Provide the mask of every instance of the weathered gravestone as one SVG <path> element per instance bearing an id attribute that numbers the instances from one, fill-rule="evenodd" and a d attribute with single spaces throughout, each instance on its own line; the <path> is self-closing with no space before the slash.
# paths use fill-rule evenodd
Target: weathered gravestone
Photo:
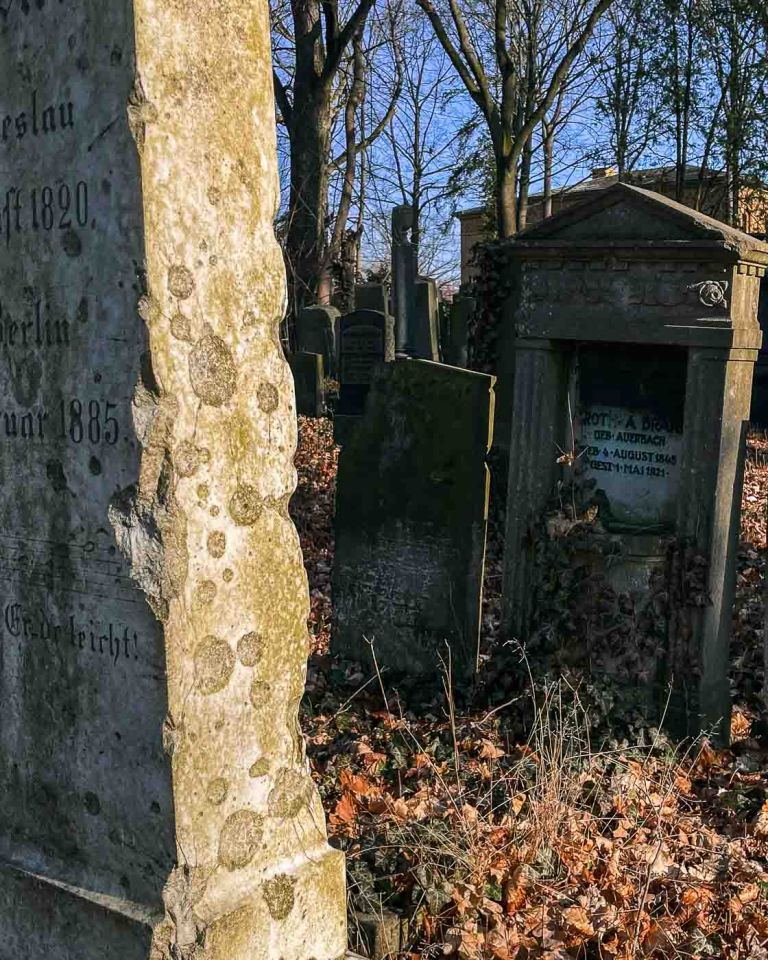
<path id="1" fill-rule="evenodd" d="M 378 663 L 402 672 L 434 674 L 449 647 L 456 672 L 466 676 L 476 669 L 488 502 L 488 473 L 486 462 L 493 421 L 493 377 L 423 361 L 403 360 L 378 368 L 363 420 L 340 455 L 335 520 L 336 540 L 333 581 L 334 617 L 332 644 L 334 651 L 361 660 L 370 653 L 366 639 L 373 642 Z"/>
<path id="2" fill-rule="evenodd" d="M 307 771 L 297 719 L 307 657 L 305 576 L 287 505 L 294 484 L 291 382 L 277 336 L 284 297 L 283 262 L 271 228 L 278 197 L 267 5 L 251 1 L 162 3 L 146 0 L 4 2 L 0 18 L 0 298 L 2 302 L 0 574 L 0 956 L 4 960 L 177 960 L 199 956 L 211 960 L 338 958 L 346 948 L 343 857 L 326 846 L 322 809 Z"/>
<path id="3" fill-rule="evenodd" d="M 413 354 L 414 358 L 430 360 L 436 362 L 440 361 L 438 292 L 436 282 L 430 278 L 420 278 L 415 281 L 413 297 L 413 327 L 412 338 Z"/>
<path id="4" fill-rule="evenodd" d="M 627 557 L 613 575 L 620 589 L 648 590 L 650 573 L 668 563 L 679 579 L 668 586 L 669 606 L 666 647 L 658 652 L 657 676 L 661 707 L 666 706 L 666 683 L 673 683 L 673 697 L 665 713 L 668 724 L 678 731 L 693 731 L 716 724 L 725 738 L 729 726 L 728 657 L 745 433 L 754 361 L 762 338 L 757 322 L 758 286 L 768 260 L 768 245 L 657 195 L 622 184 L 521 234 L 509 247 L 516 266 L 516 292 L 509 313 L 508 367 L 513 370 L 504 596 L 507 630 L 524 637 L 535 591 L 534 552 L 529 533 L 560 479 L 568 479 L 567 452 L 577 443 L 575 466 L 581 480 L 592 484 L 601 522 L 624 541 Z M 685 587 L 704 571 L 703 599 Z"/>
<path id="5" fill-rule="evenodd" d="M 388 314 L 390 312 L 389 307 L 389 293 L 386 285 L 377 283 L 367 283 L 355 285 L 355 308 L 373 310 Z"/>
<path id="6" fill-rule="evenodd" d="M 298 353 L 309 353 L 320 354 L 323 359 L 324 368 L 330 377 L 336 377 L 337 332 L 340 314 L 337 308 L 330 306 L 313 306 L 305 308 L 299 312 L 296 321 L 296 328 Z"/>
<path id="7" fill-rule="evenodd" d="M 310 353 L 299 353 L 291 355 L 287 358 L 293 375 L 296 400 L 296 411 L 298 415 L 317 417 L 323 416 L 325 407 L 324 390 L 323 358 L 320 354 Z"/>
<path id="8" fill-rule="evenodd" d="M 341 317 L 339 323 L 339 352 L 338 363 L 340 387 L 338 408 L 334 420 L 334 431 L 337 442 L 344 443 L 362 414 L 367 396 L 378 365 L 394 360 L 394 319 L 378 311 L 366 310 L 357 310 Z"/>
<path id="9" fill-rule="evenodd" d="M 447 329 L 443 344 L 443 358 L 446 363 L 466 369 L 468 363 L 469 323 L 474 313 L 476 302 L 474 298 L 463 296 L 458 296 L 453 301 L 450 307 Z"/>

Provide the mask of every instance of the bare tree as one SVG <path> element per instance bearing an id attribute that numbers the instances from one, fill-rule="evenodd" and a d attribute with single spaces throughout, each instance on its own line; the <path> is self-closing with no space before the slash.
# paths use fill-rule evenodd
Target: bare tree
<path id="1" fill-rule="evenodd" d="M 617 0 L 600 25 L 600 53 L 591 57 L 594 69 L 593 95 L 597 114 L 608 138 L 608 150 L 621 180 L 633 170 L 659 136 L 661 120 L 655 58 L 658 39 L 653 7 L 649 9 L 647 0 Z"/>
<path id="2" fill-rule="evenodd" d="M 445 0 L 446 7 L 437 8 L 438 0 L 416 0 L 427 15 L 438 38 L 467 91 L 484 119 L 491 142 L 495 169 L 496 214 L 499 236 L 512 235 L 520 226 L 519 209 L 526 196 L 530 177 L 531 142 L 534 132 L 550 111 L 574 64 L 583 52 L 602 14 L 611 7 L 614 0 L 575 0 L 571 3 L 545 0 L 480 0 L 479 6 L 472 0 Z M 542 69 L 538 51 L 544 42 L 552 53 L 548 69 Z"/>
<path id="3" fill-rule="evenodd" d="M 391 207 L 398 203 L 408 204 L 414 208 L 416 227 L 412 236 L 421 272 L 443 276 L 451 269 L 452 250 L 447 248 L 445 236 L 451 217 L 449 199 L 453 191 L 450 176 L 460 161 L 462 138 L 459 133 L 466 110 L 451 85 L 453 70 L 430 26 L 416 10 L 416 17 L 406 18 L 402 39 L 404 69 L 402 91 L 393 119 L 371 156 L 372 183 L 368 209 L 369 231 L 369 251 L 373 258 L 385 261 L 388 255 Z"/>
<path id="4" fill-rule="evenodd" d="M 275 60 L 274 83 L 277 104 L 288 138 L 290 161 L 290 193 L 285 245 L 294 310 L 328 294 L 322 288 L 327 269 L 326 230 L 334 100 L 344 57 L 363 28 L 375 0 L 356 0 L 343 23 L 338 0 L 289 0 L 288 9 L 273 8 L 273 31 Z"/>
<path id="5" fill-rule="evenodd" d="M 768 114 L 768 16 L 763 0 L 703 0 L 703 38 L 716 80 L 716 103 L 711 113 L 712 119 L 705 138 L 702 171 L 712 154 L 721 160 L 725 172 L 726 190 L 726 217 L 733 226 L 747 227 L 745 220 L 746 187 L 765 175 L 768 168 L 765 149 Z"/>

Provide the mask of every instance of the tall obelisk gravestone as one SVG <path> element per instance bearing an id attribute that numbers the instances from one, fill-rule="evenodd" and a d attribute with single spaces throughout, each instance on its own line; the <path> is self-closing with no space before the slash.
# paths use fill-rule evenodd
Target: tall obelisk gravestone
<path id="1" fill-rule="evenodd" d="M 0 480 L 0 960 L 178 960 L 333 959 L 345 951 L 343 860 L 326 845 L 321 805 L 307 772 L 296 716 L 305 670 L 307 597 L 298 541 L 288 516 L 295 431 L 292 382 L 276 333 L 284 298 L 283 266 L 271 227 L 278 196 L 267 3 L 202 0 L 0 0 Z"/>

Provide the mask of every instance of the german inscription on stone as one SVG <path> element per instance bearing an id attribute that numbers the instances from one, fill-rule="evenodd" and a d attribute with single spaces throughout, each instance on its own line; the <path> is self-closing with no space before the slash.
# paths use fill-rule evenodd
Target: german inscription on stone
<path id="1" fill-rule="evenodd" d="M 640 527 L 647 526 L 653 527 L 673 523 L 680 480 L 680 459 L 682 447 L 682 434 L 669 420 L 651 412 L 611 406 L 596 405 L 582 409 L 579 420 L 583 476 L 594 481 L 596 490 L 601 495 L 612 522 Z"/>
<path id="2" fill-rule="evenodd" d="M 41 872 L 78 886 L 146 902 L 157 901 L 175 857 L 169 775 L 160 737 L 166 706 L 164 655 L 157 620 L 132 580 L 109 518 L 138 475 L 139 450 L 133 397 L 146 347 L 145 323 L 135 309 L 142 290 L 142 210 L 136 148 L 127 110 L 134 84 L 133 15 L 130 3 L 99 0 L 4 0 L 0 9 L 0 356 L 0 700 L 0 858 L 11 860 L 27 847 Z"/>

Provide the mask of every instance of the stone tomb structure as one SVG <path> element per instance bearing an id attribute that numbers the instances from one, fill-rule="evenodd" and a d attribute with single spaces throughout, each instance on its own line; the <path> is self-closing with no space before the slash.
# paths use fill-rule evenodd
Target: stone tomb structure
<path id="1" fill-rule="evenodd" d="M 434 675 L 450 649 L 455 672 L 468 677 L 477 665 L 489 484 L 486 460 L 492 434 L 494 380 L 490 376 L 420 360 L 398 360 L 378 368 L 363 418 L 340 455 L 335 518 L 336 542 L 333 579 L 334 619 L 331 648 L 343 655 L 362 660 L 371 654 L 365 638 L 373 642 L 378 664 L 410 674 Z"/>
<path id="2" fill-rule="evenodd" d="M 333 960 L 346 950 L 343 856 L 326 845 L 322 809 L 307 770 L 297 716 L 304 684 L 308 601 L 298 539 L 288 515 L 296 434 L 290 373 L 277 336 L 285 293 L 283 260 L 271 228 L 278 196 L 267 4 L 252 1 L 156 3 L 151 0 L 5 3 L 0 25 L 0 320 L 4 325 L 0 371 L 0 852 L 0 959 L 9 960 L 167 960 L 205 956 L 207 960 Z"/>
<path id="3" fill-rule="evenodd" d="M 563 453 L 576 452 L 575 471 L 580 483 L 589 485 L 603 525 L 622 539 L 626 556 L 612 575 L 619 590 L 647 591 L 650 572 L 669 565 L 685 580 L 692 567 L 706 572 L 705 603 L 688 598 L 670 610 L 665 648 L 659 651 L 656 674 L 662 707 L 669 682 L 674 690 L 665 719 L 677 732 L 691 732 L 717 725 L 723 738 L 728 735 L 730 711 L 727 672 L 745 434 L 754 362 L 762 339 L 757 320 L 758 287 L 768 261 L 768 246 L 658 195 L 619 184 L 595 198 L 524 232 L 510 244 L 518 291 L 509 306 L 506 364 L 513 371 L 503 614 L 508 632 L 524 638 L 535 592 L 535 570 L 529 532 L 546 507 L 558 480 L 574 479 Z"/>
<path id="4" fill-rule="evenodd" d="M 360 309 L 339 318 L 339 404 L 334 420 L 334 430 L 337 442 L 343 443 L 363 412 L 367 396 L 377 368 L 380 364 L 394 359 L 394 319 L 378 311 Z"/>
<path id="5" fill-rule="evenodd" d="M 287 358 L 293 375 L 296 401 L 296 409 L 297 415 L 316 417 L 324 416 L 325 407 L 323 360 L 322 355 L 313 353 L 296 353 Z"/>

